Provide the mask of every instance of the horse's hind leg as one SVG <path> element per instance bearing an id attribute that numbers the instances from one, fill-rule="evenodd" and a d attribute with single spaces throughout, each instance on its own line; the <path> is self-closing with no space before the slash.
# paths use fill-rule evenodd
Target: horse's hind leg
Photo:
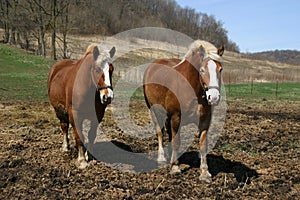
<path id="1" fill-rule="evenodd" d="M 69 151 L 69 142 L 68 133 L 69 123 L 68 121 L 66 122 L 61 121 L 60 123 L 62 131 L 63 131 L 63 139 L 62 150 L 66 152 Z"/>
<path id="2" fill-rule="evenodd" d="M 157 120 L 159 120 L 156 115 L 154 110 L 153 109 L 152 107 L 151 110 L 151 117 L 153 122 L 155 126 L 155 130 L 158 140 L 158 155 L 157 162 L 160 163 L 165 163 L 166 161 L 166 159 L 164 155 L 163 142 L 163 134 L 162 129 L 163 129 L 160 124 L 161 123 Z"/>
<path id="3" fill-rule="evenodd" d="M 63 107 L 64 106 L 58 106 L 54 108 L 57 116 L 60 121 L 60 125 L 63 133 L 63 139 L 62 150 L 64 151 L 68 151 L 69 149 L 69 140 L 68 136 L 69 122 L 69 116 L 68 114 Z"/>
<path id="4" fill-rule="evenodd" d="M 173 115 L 171 119 L 171 128 L 172 142 L 171 140 L 172 148 L 172 152 L 171 161 L 170 161 L 172 166 L 171 169 L 171 173 L 180 173 L 181 171 L 178 165 L 179 163 L 177 157 L 177 153 L 180 147 L 180 117 L 177 115 Z"/>
<path id="5" fill-rule="evenodd" d="M 199 178 L 201 181 L 210 182 L 211 182 L 211 175 L 208 170 L 207 159 L 206 160 L 207 150 L 207 130 L 202 130 L 201 133 L 199 144 L 200 150 L 201 161 L 200 168 L 201 170 L 201 174 Z"/>

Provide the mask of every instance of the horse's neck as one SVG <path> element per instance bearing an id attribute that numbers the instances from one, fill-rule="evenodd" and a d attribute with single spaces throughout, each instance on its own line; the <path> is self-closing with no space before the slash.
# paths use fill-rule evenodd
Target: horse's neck
<path id="1" fill-rule="evenodd" d="M 200 78 L 199 70 L 200 64 L 197 63 L 192 61 L 191 62 L 187 61 L 185 62 L 189 64 L 186 64 L 186 65 L 184 70 L 186 74 L 187 75 L 185 75 L 187 79 L 190 83 L 191 85 L 194 89 L 197 96 L 200 102 L 205 94 L 204 89 L 201 83 Z"/>

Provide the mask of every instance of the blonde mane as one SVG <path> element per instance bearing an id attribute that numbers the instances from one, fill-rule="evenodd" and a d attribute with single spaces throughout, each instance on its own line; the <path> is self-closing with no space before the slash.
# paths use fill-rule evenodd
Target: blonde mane
<path id="1" fill-rule="evenodd" d="M 191 56 L 193 52 L 194 52 L 200 49 L 201 45 L 204 48 L 205 52 L 205 58 L 209 57 L 210 58 L 219 62 L 223 62 L 222 56 L 218 55 L 218 49 L 212 44 L 206 41 L 202 40 L 196 40 L 189 46 L 189 50 L 188 51 L 185 55 L 183 59 L 184 60 Z"/>

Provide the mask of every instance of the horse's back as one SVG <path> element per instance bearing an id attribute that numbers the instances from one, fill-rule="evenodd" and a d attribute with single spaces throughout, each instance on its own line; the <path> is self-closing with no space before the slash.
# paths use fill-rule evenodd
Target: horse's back
<path id="1" fill-rule="evenodd" d="M 156 60 L 150 64 L 147 68 L 145 72 L 144 79 L 145 82 L 148 79 L 158 71 L 165 67 L 173 67 L 177 65 L 180 61 L 181 60 L 176 58 L 172 58 L 170 59 L 160 59 Z"/>
<path id="2" fill-rule="evenodd" d="M 48 93 L 51 104 L 54 106 L 57 104 L 63 104 L 64 107 L 66 103 L 66 91 L 68 86 L 68 82 L 69 80 L 72 76 L 72 69 L 75 67 L 76 61 L 72 60 L 62 60 L 53 65 L 53 66 L 50 71 L 48 79 Z"/>
<path id="3" fill-rule="evenodd" d="M 73 66 L 74 66 L 75 62 L 74 60 L 63 60 L 54 64 L 51 69 L 48 78 L 48 84 L 52 82 L 52 81 L 58 77 L 62 76 L 63 74 L 67 74 L 68 70 L 69 72 Z"/>

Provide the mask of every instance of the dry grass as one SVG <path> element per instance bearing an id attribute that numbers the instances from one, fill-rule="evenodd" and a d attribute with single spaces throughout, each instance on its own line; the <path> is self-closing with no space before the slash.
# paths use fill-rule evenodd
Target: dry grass
<path id="1" fill-rule="evenodd" d="M 186 47 L 182 46 L 176 46 L 166 42 L 152 41 L 135 38 L 129 38 L 122 40 L 115 37 L 107 37 L 99 35 L 84 36 L 72 35 L 68 35 L 68 56 L 73 59 L 79 59 L 84 53 L 89 44 L 94 43 L 104 43 L 109 49 L 112 45 L 117 47 L 117 58 L 116 63 L 119 65 L 116 72 L 118 75 L 123 74 L 130 68 L 150 62 L 155 59 L 162 58 L 181 58 L 186 53 L 188 44 Z M 256 82 L 300 82 L 300 65 L 296 66 L 282 63 L 278 63 L 267 61 L 243 58 L 241 54 L 225 51 L 224 58 L 228 62 L 224 63 L 223 80 L 226 84 L 249 83 L 253 81 Z M 58 57 L 61 58 L 63 54 L 62 51 L 62 42 L 58 40 L 57 45 L 57 49 Z M 46 45 L 50 47 L 51 41 L 51 37 L 49 34 L 46 38 Z M 50 48 L 46 51 L 50 54 Z"/>
<path id="2" fill-rule="evenodd" d="M 248 83 L 253 82 L 251 81 L 258 82 L 277 82 L 275 81 L 284 82 L 300 82 L 300 67 L 292 65 L 282 63 L 278 63 L 267 61 L 248 59 L 244 58 L 239 54 L 231 52 L 226 52 L 224 56 L 228 62 L 224 64 L 223 79 L 225 84 Z"/>
<path id="3" fill-rule="evenodd" d="M 117 56 L 119 60 L 118 64 L 121 63 L 121 65 L 118 69 L 123 72 L 130 68 L 150 62 L 155 59 L 162 58 L 181 58 L 187 50 L 187 47 L 175 46 L 165 42 L 150 41 L 136 38 L 127 39 L 126 41 L 110 37 L 106 38 L 93 36 L 89 37 L 79 37 L 71 36 L 69 41 L 74 57 L 75 58 L 79 58 L 83 53 L 88 45 L 93 42 L 97 42 L 101 43 L 104 39 L 106 46 L 117 46 L 118 55 Z M 300 67 L 298 66 L 281 63 L 243 58 L 241 54 L 225 51 L 224 58 L 227 62 L 224 63 L 223 80 L 226 84 L 249 83 L 253 81 L 256 82 L 300 82 Z"/>

